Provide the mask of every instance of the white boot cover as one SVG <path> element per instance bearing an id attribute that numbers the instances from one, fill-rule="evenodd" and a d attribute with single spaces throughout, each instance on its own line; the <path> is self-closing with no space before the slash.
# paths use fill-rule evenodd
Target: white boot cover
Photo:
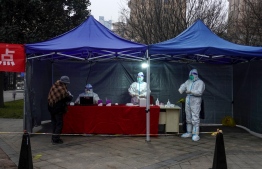
<path id="1" fill-rule="evenodd" d="M 184 138 L 192 137 L 192 124 L 187 124 L 187 133 L 182 134 L 181 137 Z"/>
<path id="2" fill-rule="evenodd" d="M 199 135 L 194 134 L 192 137 L 192 140 L 195 141 L 199 141 L 200 139 Z"/>
<path id="3" fill-rule="evenodd" d="M 185 133 L 180 136 L 183 138 L 185 138 L 192 137 L 192 133 Z"/>
<path id="4" fill-rule="evenodd" d="M 192 140 L 195 141 L 199 141 L 200 140 L 199 133 L 199 126 L 196 127 L 195 125 L 193 128 L 193 133 Z"/>

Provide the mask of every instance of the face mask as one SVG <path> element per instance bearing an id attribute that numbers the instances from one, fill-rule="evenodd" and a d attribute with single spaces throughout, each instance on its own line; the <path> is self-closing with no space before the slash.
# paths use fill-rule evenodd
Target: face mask
<path id="1" fill-rule="evenodd" d="M 143 80 L 143 78 L 142 77 L 138 77 L 137 80 L 140 84 Z"/>
<path id="2" fill-rule="evenodd" d="M 192 75 L 190 75 L 189 78 L 192 82 L 194 80 L 194 76 Z"/>

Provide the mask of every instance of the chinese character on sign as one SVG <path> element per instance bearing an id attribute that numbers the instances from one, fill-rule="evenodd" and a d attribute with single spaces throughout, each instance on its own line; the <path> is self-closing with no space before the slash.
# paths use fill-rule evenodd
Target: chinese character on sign
<path id="1" fill-rule="evenodd" d="M 24 45 L 18 44 L 12 44 L 0 43 L 0 71 L 13 72 L 25 72 L 26 54 L 25 53 Z"/>
<path id="2" fill-rule="evenodd" d="M 10 65 L 14 66 L 15 64 L 13 58 L 13 53 L 14 55 L 15 51 L 9 50 L 7 47 L 5 53 L 6 54 L 1 54 L 0 66 L 1 65 L 3 65 L 1 64 L 9 66 Z"/>

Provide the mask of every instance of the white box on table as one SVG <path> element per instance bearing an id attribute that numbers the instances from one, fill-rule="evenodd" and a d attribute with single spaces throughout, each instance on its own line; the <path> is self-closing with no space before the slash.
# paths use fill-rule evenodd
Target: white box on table
<path id="1" fill-rule="evenodd" d="M 142 107 L 146 107 L 146 99 L 144 98 L 140 98 L 138 99 L 139 101 L 139 106 Z"/>

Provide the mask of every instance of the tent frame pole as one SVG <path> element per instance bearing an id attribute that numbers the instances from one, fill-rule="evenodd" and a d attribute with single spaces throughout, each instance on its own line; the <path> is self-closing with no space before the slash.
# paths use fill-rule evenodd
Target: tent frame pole
<path id="1" fill-rule="evenodd" d="M 23 110 L 23 130 L 26 130 L 26 121 L 27 123 L 26 119 L 27 115 L 26 117 L 26 105 L 27 107 L 26 102 L 27 98 L 26 95 L 27 91 L 28 92 L 27 88 L 26 73 L 27 58 L 25 58 L 26 62 L 25 60 L 25 66 L 24 81 L 24 93 L 23 91 L 24 96 L 24 100 L 23 107 L 24 105 Z"/>
<path id="2" fill-rule="evenodd" d="M 148 49 L 146 52 L 147 66 L 148 64 L 147 69 L 147 92 L 146 107 L 146 141 L 149 142 L 150 140 L 150 58 L 148 54 Z"/>

